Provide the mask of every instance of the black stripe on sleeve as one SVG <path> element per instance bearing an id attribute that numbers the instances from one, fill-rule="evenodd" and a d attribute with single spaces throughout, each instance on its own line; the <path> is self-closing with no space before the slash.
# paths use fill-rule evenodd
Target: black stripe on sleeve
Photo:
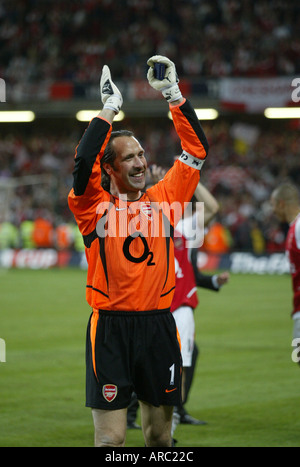
<path id="1" fill-rule="evenodd" d="M 183 104 L 179 107 L 181 111 L 190 124 L 197 136 L 204 148 L 207 156 L 208 153 L 209 147 L 209 145 L 205 135 L 201 125 L 195 112 L 194 109 L 191 104 L 187 99 Z"/>
<path id="2" fill-rule="evenodd" d="M 90 177 L 92 172 L 93 166 L 96 160 L 97 156 L 100 152 L 105 140 L 110 127 L 109 123 L 102 119 L 98 118 L 94 118 L 90 123 L 80 141 L 76 151 L 75 162 L 75 167 L 73 173 L 73 188 L 76 196 L 80 196 L 84 194 Z"/>
<path id="3" fill-rule="evenodd" d="M 170 229 L 170 235 L 166 235 L 165 237 L 166 241 L 167 264 L 167 269 L 165 281 L 162 290 L 164 290 L 165 286 L 166 285 L 169 273 L 170 249 L 170 244 L 171 238 L 173 241 L 174 235 L 174 228 L 170 222 L 169 221 L 166 215 L 161 210 L 162 215 L 162 219 L 164 224 L 165 229 L 165 233 L 168 233 L 168 229 Z"/>

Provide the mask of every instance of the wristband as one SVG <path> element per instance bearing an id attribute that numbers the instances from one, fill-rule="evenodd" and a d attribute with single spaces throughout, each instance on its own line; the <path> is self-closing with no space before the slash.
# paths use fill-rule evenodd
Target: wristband
<path id="1" fill-rule="evenodd" d="M 122 97 L 121 95 L 113 94 L 106 100 L 104 104 L 103 109 L 108 109 L 112 110 L 117 114 L 118 114 L 121 108 L 123 102 Z"/>
<path id="2" fill-rule="evenodd" d="M 191 155 L 185 151 L 184 150 L 179 158 L 180 161 L 193 168 L 199 170 L 201 169 L 203 165 L 205 160 L 203 159 L 199 159 Z"/>
<path id="3" fill-rule="evenodd" d="M 175 84 L 164 88 L 161 90 L 164 97 L 169 103 L 171 103 L 182 98 L 182 95 L 180 90 L 178 84 Z"/>

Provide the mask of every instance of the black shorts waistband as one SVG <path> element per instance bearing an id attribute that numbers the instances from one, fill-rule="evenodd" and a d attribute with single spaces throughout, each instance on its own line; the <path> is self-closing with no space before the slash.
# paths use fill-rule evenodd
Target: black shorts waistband
<path id="1" fill-rule="evenodd" d="M 170 308 L 165 309 L 155 310 L 135 311 L 113 310 L 106 310 L 98 309 L 99 314 L 107 316 L 151 316 L 165 314 L 170 313 Z"/>

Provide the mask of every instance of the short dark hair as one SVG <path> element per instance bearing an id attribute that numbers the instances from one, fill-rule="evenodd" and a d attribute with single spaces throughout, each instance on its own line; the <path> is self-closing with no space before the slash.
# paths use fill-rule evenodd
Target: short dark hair
<path id="1" fill-rule="evenodd" d="M 101 160 L 101 185 L 106 191 L 110 191 L 110 178 L 109 176 L 103 167 L 103 163 L 107 163 L 114 168 L 114 162 L 116 158 L 116 153 L 113 147 L 112 143 L 117 137 L 126 136 L 130 137 L 133 136 L 133 132 L 126 130 L 119 130 L 112 132 L 109 140 L 104 152 L 103 156 Z"/>

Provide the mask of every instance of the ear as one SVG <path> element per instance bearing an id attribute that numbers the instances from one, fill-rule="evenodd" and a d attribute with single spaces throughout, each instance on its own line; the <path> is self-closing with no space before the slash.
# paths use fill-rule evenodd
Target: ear
<path id="1" fill-rule="evenodd" d="M 112 168 L 110 164 L 106 162 L 104 162 L 102 166 L 103 168 L 109 176 L 110 176 L 112 172 Z"/>

